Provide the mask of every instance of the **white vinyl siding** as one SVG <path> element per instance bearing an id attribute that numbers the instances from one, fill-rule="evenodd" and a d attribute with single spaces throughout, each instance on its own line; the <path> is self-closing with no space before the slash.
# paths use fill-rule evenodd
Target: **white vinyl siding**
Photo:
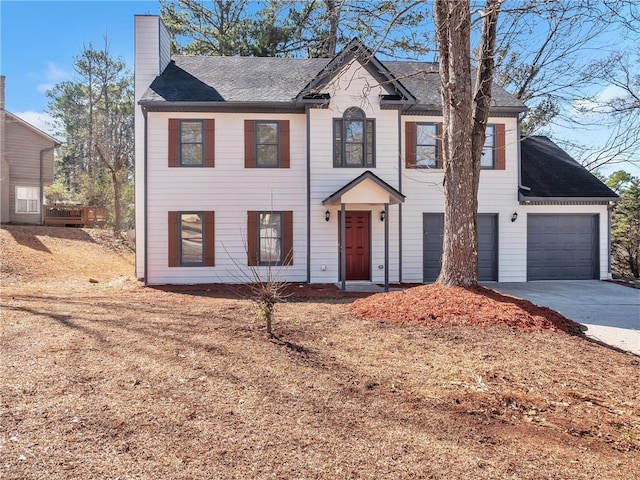
<path id="1" fill-rule="evenodd" d="M 247 248 L 247 211 L 293 211 L 293 257 L 294 265 L 277 267 L 288 281 L 306 281 L 306 120 L 304 114 L 268 114 L 202 113 L 200 118 L 192 112 L 178 113 L 148 112 L 148 169 L 147 218 L 149 235 L 147 258 L 148 264 L 147 281 L 152 284 L 211 283 L 221 282 L 238 283 L 250 281 L 250 273 L 246 266 Z M 166 216 L 168 211 L 204 211 L 215 210 L 216 267 L 187 268 L 167 266 L 168 245 Z M 167 140 L 169 118 L 203 119 L 212 118 L 216 120 L 215 169 L 170 169 L 167 164 L 168 147 Z M 244 169 L 244 123 L 245 119 L 274 121 L 289 120 L 291 135 L 290 148 L 291 166 L 287 169 Z M 265 275 L 267 267 L 257 267 L 260 273 Z"/>

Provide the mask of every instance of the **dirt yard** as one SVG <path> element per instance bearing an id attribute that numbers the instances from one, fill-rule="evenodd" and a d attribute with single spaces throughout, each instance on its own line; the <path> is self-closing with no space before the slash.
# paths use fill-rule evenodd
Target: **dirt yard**
<path id="1" fill-rule="evenodd" d="M 428 321 L 408 322 L 357 319 L 348 312 L 353 300 L 329 287 L 293 287 L 289 302 L 277 306 L 275 329 L 281 341 L 267 339 L 249 300 L 235 297 L 235 290 L 210 286 L 198 290 L 145 288 L 133 279 L 132 252 L 101 231 L 29 227 L 3 227 L 0 231 L 1 290 L 0 375 L 0 479 L 623 479 L 640 478 L 640 359 L 556 329 L 513 327 L 504 322 L 493 325 L 431 325 Z"/>

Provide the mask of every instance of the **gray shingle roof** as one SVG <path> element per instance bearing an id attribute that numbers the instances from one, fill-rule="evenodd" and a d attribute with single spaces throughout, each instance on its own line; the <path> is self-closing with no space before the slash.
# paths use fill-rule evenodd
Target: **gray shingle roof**
<path id="1" fill-rule="evenodd" d="M 399 81 L 410 91 L 417 97 L 419 106 L 436 106 L 439 110 L 441 103 L 441 99 L 439 90 L 441 83 L 438 71 L 438 65 L 433 63 L 409 61 L 389 61 L 382 62 Z M 523 112 L 526 108 L 525 105 L 502 88 L 494 83 L 492 90 L 492 106 L 519 109 Z"/>
<path id="2" fill-rule="evenodd" d="M 191 102 L 290 103 L 323 69 L 332 59 L 313 59 L 246 57 L 184 56 L 174 56 L 171 63 L 154 81 L 141 99 L 141 103 Z M 436 65 L 431 63 L 408 61 L 388 61 L 382 63 L 417 99 L 417 106 L 427 109 L 440 108 L 440 95 L 438 89 L 440 82 Z M 493 106 L 513 109 L 525 109 L 523 104 L 498 86 L 493 86 Z"/>
<path id="3" fill-rule="evenodd" d="M 618 196 L 610 189 L 546 136 L 531 136 L 521 140 L 521 178 L 522 184 L 531 190 L 521 190 L 521 194 L 525 197 L 546 198 L 560 198 L 564 197 L 579 198 L 610 198 L 614 201 Z"/>
<path id="4" fill-rule="evenodd" d="M 174 56 L 171 62 L 161 75 L 157 77 L 142 97 L 142 101 L 197 102 L 290 102 L 309 81 L 327 63 L 327 59 L 304 59 L 253 57 L 178 56 Z"/>

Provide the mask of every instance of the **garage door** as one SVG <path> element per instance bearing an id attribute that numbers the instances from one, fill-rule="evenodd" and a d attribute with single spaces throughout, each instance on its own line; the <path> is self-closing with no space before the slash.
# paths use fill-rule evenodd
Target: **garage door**
<path id="1" fill-rule="evenodd" d="M 568 280 L 593 279 L 599 277 L 598 266 L 598 215 L 542 215 L 528 214 L 527 219 L 527 280 L 556 280 L 564 279 Z"/>
<path id="2" fill-rule="evenodd" d="M 478 280 L 483 281 L 497 281 L 498 277 L 497 271 L 498 267 L 498 243 L 497 214 L 478 214 L 478 256 Z M 423 249 L 423 274 L 424 282 L 434 282 L 440 273 L 443 241 L 444 214 L 437 214 L 423 213 L 423 220 L 424 244 Z"/>

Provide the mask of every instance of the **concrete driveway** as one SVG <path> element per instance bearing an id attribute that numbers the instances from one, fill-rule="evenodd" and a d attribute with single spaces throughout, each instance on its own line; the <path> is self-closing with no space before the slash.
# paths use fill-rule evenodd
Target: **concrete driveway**
<path id="1" fill-rule="evenodd" d="M 493 283 L 485 285 L 500 292 L 526 299 L 540 306 L 546 306 L 587 327 L 586 335 L 618 348 L 640 355 L 640 289 L 636 289 L 598 280 L 588 280 L 584 281 L 537 281 L 522 283 Z"/>

